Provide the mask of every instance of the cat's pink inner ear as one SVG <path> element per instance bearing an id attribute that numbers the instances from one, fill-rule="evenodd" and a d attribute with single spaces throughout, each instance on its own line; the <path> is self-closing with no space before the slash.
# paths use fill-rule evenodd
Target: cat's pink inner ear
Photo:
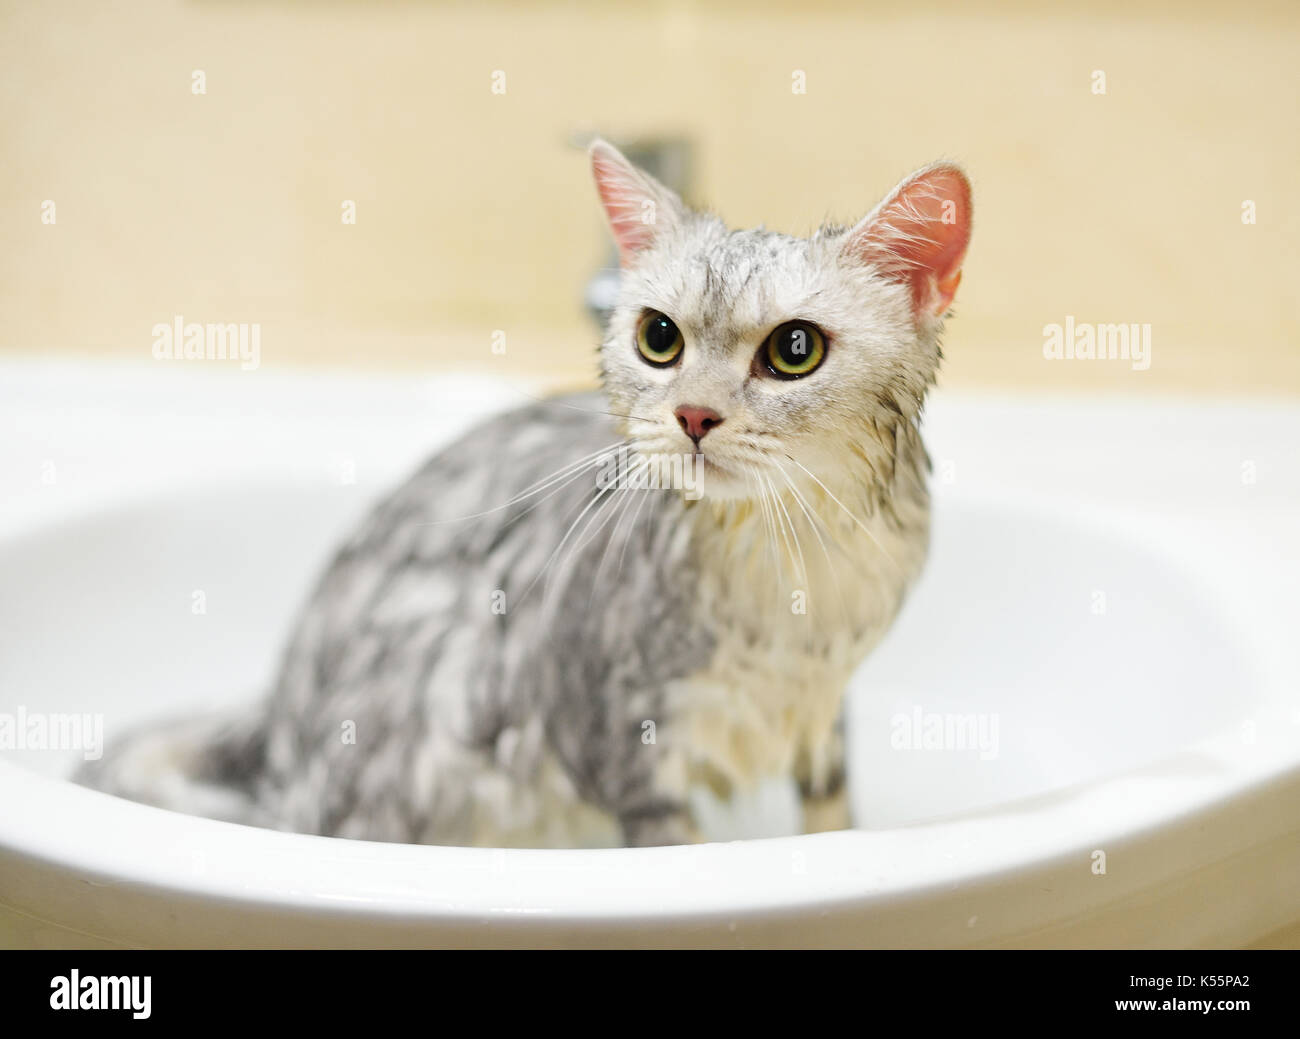
<path id="1" fill-rule="evenodd" d="M 593 176 L 619 252 L 622 266 L 628 267 L 637 255 L 653 243 L 661 219 L 668 215 L 661 212 L 664 200 L 660 199 L 647 179 L 616 150 L 603 142 L 596 142 L 590 150 Z"/>
<path id="2" fill-rule="evenodd" d="M 911 284 L 913 304 L 919 317 L 941 317 L 950 307 L 961 278 L 961 269 L 971 235 L 972 199 L 969 181 L 958 166 L 942 163 L 923 169 L 902 183 L 851 235 L 849 246 L 858 257 L 878 267 L 887 276 Z"/>

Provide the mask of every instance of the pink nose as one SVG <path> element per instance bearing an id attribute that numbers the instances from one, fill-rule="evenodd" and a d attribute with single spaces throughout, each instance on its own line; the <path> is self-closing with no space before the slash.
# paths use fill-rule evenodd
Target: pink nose
<path id="1" fill-rule="evenodd" d="M 686 434 L 698 446 L 700 441 L 709 431 L 723 422 L 723 418 L 713 409 L 689 405 L 682 405 L 675 410 L 675 414 L 681 427 Z"/>

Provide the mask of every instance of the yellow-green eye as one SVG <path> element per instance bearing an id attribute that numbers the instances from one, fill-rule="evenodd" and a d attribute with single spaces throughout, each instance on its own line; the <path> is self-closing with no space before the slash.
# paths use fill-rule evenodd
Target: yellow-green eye
<path id="1" fill-rule="evenodd" d="M 637 341 L 638 350 L 645 361 L 653 366 L 666 367 L 676 362 L 684 346 L 684 342 L 681 332 L 672 320 L 658 311 L 648 311 L 642 318 L 638 328 Z"/>
<path id="2" fill-rule="evenodd" d="M 793 321 L 779 326 L 769 335 L 759 355 L 771 373 L 781 378 L 796 378 L 809 374 L 821 364 L 825 356 L 825 343 L 823 335 L 817 327 L 805 321 Z"/>

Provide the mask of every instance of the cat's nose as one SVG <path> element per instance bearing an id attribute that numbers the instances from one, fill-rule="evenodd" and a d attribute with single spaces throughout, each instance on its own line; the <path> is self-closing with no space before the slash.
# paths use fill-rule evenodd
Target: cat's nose
<path id="1" fill-rule="evenodd" d="M 723 417 L 711 408 L 688 405 L 682 405 L 677 408 L 674 413 L 681 427 L 688 437 L 698 446 L 702 438 L 711 430 L 723 422 Z"/>

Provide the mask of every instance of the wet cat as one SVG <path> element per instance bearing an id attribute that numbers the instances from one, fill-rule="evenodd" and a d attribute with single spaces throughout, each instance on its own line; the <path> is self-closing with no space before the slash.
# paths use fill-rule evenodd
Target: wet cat
<path id="1" fill-rule="evenodd" d="M 972 225 L 970 185 L 958 166 L 940 162 L 913 173 L 854 227 L 823 227 L 807 239 L 761 230 L 729 231 L 718 218 L 697 211 L 600 141 L 590 151 L 595 182 L 621 255 L 622 287 L 601 350 L 602 394 L 550 400 L 489 420 L 440 453 L 378 507 L 339 552 L 302 611 L 271 696 L 249 716 L 155 728 L 129 736 L 80 778 L 110 792 L 180 810 L 305 832 L 389 841 L 510 846 L 655 845 L 844 825 L 841 704 L 848 677 L 889 627 L 924 560 L 928 537 L 927 458 L 917 426 L 940 361 L 939 333 L 957 287 Z M 752 810 L 773 789 L 785 811 Z"/>

